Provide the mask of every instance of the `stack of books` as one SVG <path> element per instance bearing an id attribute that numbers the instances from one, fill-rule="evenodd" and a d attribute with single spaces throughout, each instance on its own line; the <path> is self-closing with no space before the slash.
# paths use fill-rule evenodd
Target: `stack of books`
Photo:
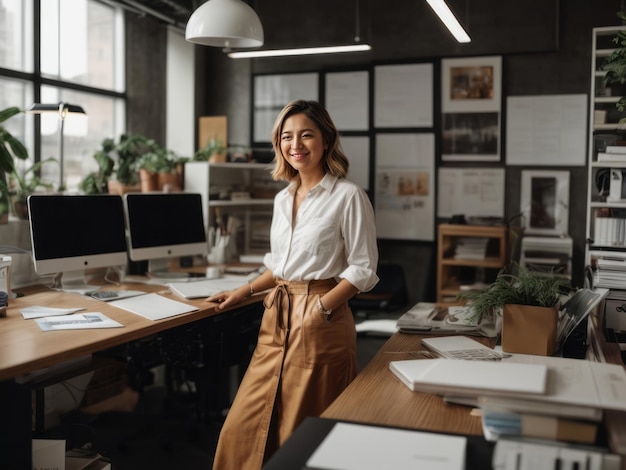
<path id="1" fill-rule="evenodd" d="M 598 152 L 597 157 L 598 162 L 626 162 L 626 146 L 607 146 L 604 152 Z"/>
<path id="2" fill-rule="evenodd" d="M 455 259 L 474 260 L 484 260 L 486 256 L 487 246 L 489 242 L 489 238 L 477 237 L 460 237 L 456 239 Z"/>
<path id="3" fill-rule="evenodd" d="M 600 428 L 605 413 L 626 412 L 626 370 L 621 365 L 558 357 L 514 354 L 500 359 L 492 357 L 482 361 L 441 358 L 392 361 L 389 365 L 390 371 L 412 390 L 440 394 L 448 402 L 472 406 L 481 417 L 485 439 L 498 442 L 501 438 L 511 439 L 531 439 L 549 443 L 554 446 L 584 446 L 588 449 L 600 449 L 597 442 Z M 468 341 L 475 341 L 464 336 L 463 347 L 468 348 Z M 475 340 L 478 349 L 486 347 Z M 446 337 L 435 338 L 440 341 Z M 432 344 L 428 348 L 434 350 Z"/>
<path id="4" fill-rule="evenodd" d="M 610 289 L 623 289 L 626 284 L 626 253 L 611 251 L 591 251 L 590 254 L 595 263 L 594 280 L 594 287 Z"/>

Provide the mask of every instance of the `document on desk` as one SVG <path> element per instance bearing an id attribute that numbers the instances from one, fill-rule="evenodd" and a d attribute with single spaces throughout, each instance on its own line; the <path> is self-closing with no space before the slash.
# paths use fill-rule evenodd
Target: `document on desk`
<path id="1" fill-rule="evenodd" d="M 20 309 L 20 313 L 21 313 L 24 319 L 30 319 L 55 316 L 68 315 L 85 309 L 83 307 L 69 308 L 57 308 L 41 306 L 31 306 Z"/>
<path id="2" fill-rule="evenodd" d="M 144 317 L 151 320 L 159 320 L 186 313 L 198 310 L 196 307 L 170 299 L 155 293 L 152 293 L 109 302 L 110 305 L 126 310 Z"/>
<path id="3" fill-rule="evenodd" d="M 463 470 L 465 466 L 465 458 L 467 441 L 465 437 L 416 431 L 346 423 L 337 423 L 307 461 L 305 469 L 352 470 L 378 470 L 382 469 L 411 470 L 418 468 L 433 470 Z"/>
<path id="4" fill-rule="evenodd" d="M 225 276 L 225 277 L 214 279 L 208 279 L 199 281 L 185 282 L 173 282 L 167 284 L 168 288 L 175 294 L 181 297 L 189 299 L 198 298 L 205 298 L 223 291 L 236 289 L 247 282 L 246 276 Z"/>
<path id="5" fill-rule="evenodd" d="M 87 313 L 66 315 L 40 318 L 35 319 L 35 321 L 43 331 L 65 330 L 88 329 L 114 328 L 119 327 L 123 327 L 123 325 L 116 321 L 99 312 L 91 312 Z"/>

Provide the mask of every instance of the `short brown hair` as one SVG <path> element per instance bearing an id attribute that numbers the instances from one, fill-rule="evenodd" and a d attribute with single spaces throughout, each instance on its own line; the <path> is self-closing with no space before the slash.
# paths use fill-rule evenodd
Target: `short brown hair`
<path id="1" fill-rule="evenodd" d="M 272 142 L 276 159 L 276 164 L 271 176 L 276 180 L 282 180 L 291 181 L 299 174 L 287 161 L 282 153 L 280 145 L 283 125 L 287 118 L 296 114 L 304 114 L 315 123 L 321 132 L 324 142 L 328 146 L 323 159 L 324 172 L 343 179 L 348 174 L 349 162 L 340 146 L 339 134 L 328 112 L 319 102 L 312 100 L 293 100 L 282 109 L 275 122 L 272 133 Z"/>

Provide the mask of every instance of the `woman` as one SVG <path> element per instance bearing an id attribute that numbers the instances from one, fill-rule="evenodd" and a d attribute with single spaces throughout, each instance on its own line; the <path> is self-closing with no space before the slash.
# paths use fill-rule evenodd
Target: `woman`
<path id="1" fill-rule="evenodd" d="M 263 464 L 307 416 L 319 416 L 356 376 L 356 335 L 353 317 L 347 301 L 360 291 L 368 291 L 379 281 L 376 272 L 378 257 L 373 209 L 365 191 L 345 179 L 349 163 L 340 147 L 338 132 L 326 110 L 318 102 L 297 100 L 288 104 L 277 117 L 272 134 L 276 164 L 272 174 L 274 180 L 287 180 L 290 184 L 276 195 L 270 234 L 271 250 L 263 259 L 267 269 L 259 277 L 235 290 L 216 294 L 206 300 L 218 303 L 218 310 L 233 305 L 256 292 L 272 289 L 264 299 L 265 309 L 254 354 L 222 428 L 214 462 L 214 470 L 259 470 Z"/>

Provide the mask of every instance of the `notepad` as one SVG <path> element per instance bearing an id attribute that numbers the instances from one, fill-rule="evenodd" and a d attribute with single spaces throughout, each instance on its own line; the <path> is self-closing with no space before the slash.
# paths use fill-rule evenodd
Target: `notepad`
<path id="1" fill-rule="evenodd" d="M 151 320 L 158 320 L 198 310 L 196 307 L 170 299 L 155 293 L 151 293 L 135 297 L 127 298 L 109 302 L 109 304 L 142 316 Z"/>
<path id="2" fill-rule="evenodd" d="M 174 282 L 166 284 L 169 289 L 178 296 L 189 299 L 198 298 L 205 298 L 223 291 L 235 289 L 246 283 L 246 278 L 238 277 L 233 278 L 227 277 L 205 280 L 190 282 Z"/>

